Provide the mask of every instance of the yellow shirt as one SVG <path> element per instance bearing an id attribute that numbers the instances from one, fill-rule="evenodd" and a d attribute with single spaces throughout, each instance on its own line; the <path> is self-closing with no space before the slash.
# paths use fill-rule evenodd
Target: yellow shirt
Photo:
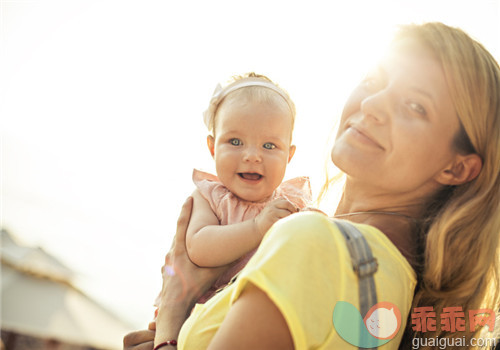
<path id="1" fill-rule="evenodd" d="M 338 301 L 347 301 L 359 309 L 357 277 L 353 271 L 350 257 L 344 238 L 332 220 L 326 216 L 315 212 L 302 212 L 278 221 L 265 236 L 258 250 L 240 274 L 235 282 L 218 293 L 205 304 L 197 304 L 182 328 L 179 337 L 178 349 L 206 349 L 231 306 L 238 298 L 249 281 L 264 291 L 280 310 L 288 325 L 296 349 L 358 349 L 339 336 L 334 327 L 332 319 L 334 307 Z M 398 334 L 380 349 L 397 349 L 402 336 L 410 309 L 416 281 L 415 273 L 407 261 L 385 235 L 377 229 L 368 225 L 355 224 L 365 237 L 378 261 L 379 266 L 375 276 L 378 301 L 388 301 L 396 305 L 400 311 L 402 323 Z"/>

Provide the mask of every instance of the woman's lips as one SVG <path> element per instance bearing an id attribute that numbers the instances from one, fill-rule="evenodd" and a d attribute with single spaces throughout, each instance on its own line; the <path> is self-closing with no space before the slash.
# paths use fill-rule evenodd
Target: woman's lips
<path id="1" fill-rule="evenodd" d="M 360 128 L 352 125 L 351 125 L 347 128 L 346 132 L 357 140 L 364 144 L 375 146 L 383 150 L 384 148 L 370 136 L 367 132 Z"/>

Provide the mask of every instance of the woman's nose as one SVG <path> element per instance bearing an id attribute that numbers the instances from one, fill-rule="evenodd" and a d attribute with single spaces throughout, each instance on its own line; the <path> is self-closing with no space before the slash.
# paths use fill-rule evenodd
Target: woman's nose
<path id="1" fill-rule="evenodd" d="M 392 114 L 393 113 L 394 105 L 392 95 L 391 97 L 392 93 L 389 89 L 385 88 L 372 93 L 364 98 L 361 102 L 361 110 L 366 118 L 371 118 L 380 123 L 385 123 Z"/>
<path id="2" fill-rule="evenodd" d="M 244 151 L 243 160 L 246 162 L 254 162 L 258 163 L 262 162 L 262 158 L 261 153 L 258 148 L 259 147 L 250 146 L 252 147 L 246 147 Z"/>

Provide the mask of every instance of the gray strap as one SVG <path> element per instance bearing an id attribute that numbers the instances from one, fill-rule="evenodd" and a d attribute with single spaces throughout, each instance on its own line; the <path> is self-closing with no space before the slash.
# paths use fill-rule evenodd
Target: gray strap
<path id="1" fill-rule="evenodd" d="M 372 277 L 378 268 L 377 259 L 373 255 L 371 249 L 363 235 L 355 226 L 348 222 L 335 220 L 335 225 L 336 224 L 346 240 L 346 242 L 351 258 L 353 268 L 359 279 L 359 287 L 358 291 L 360 304 L 360 314 L 364 317 L 371 307 L 377 303 L 377 297 L 374 278 Z"/>

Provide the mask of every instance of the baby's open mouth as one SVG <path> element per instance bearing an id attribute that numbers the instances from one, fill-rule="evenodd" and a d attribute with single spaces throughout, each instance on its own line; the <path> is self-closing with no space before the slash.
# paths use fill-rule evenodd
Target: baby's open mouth
<path id="1" fill-rule="evenodd" d="M 244 179 L 249 180 L 260 180 L 262 177 L 263 176 L 257 173 L 238 173 L 239 176 Z"/>

